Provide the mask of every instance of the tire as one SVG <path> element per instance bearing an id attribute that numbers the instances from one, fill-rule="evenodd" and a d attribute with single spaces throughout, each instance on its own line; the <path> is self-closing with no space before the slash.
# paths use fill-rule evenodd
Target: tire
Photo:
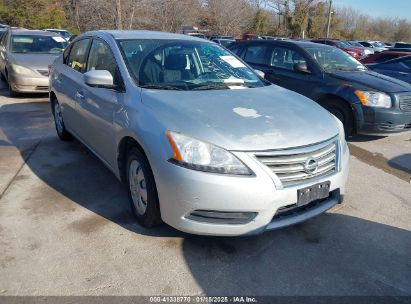
<path id="1" fill-rule="evenodd" d="M 352 110 L 345 102 L 346 101 L 338 100 L 328 100 L 326 101 L 321 103 L 321 105 L 334 115 L 343 123 L 345 134 L 346 136 L 350 136 L 353 133 L 354 129 L 354 118 Z"/>
<path id="2" fill-rule="evenodd" d="M 72 139 L 73 137 L 72 136 L 67 130 L 64 123 L 62 114 L 60 106 L 57 100 L 52 100 L 52 109 L 55 125 L 56 131 L 59 138 L 63 141 L 67 141 Z"/>
<path id="3" fill-rule="evenodd" d="M 8 84 L 9 96 L 13 98 L 16 97 L 20 96 L 19 95 L 19 93 L 13 90 L 11 85 L 10 81 L 7 81 Z"/>
<path id="4" fill-rule="evenodd" d="M 131 206 L 134 214 L 138 222 L 143 226 L 148 228 L 156 226 L 162 223 L 160 211 L 157 191 L 152 171 L 146 156 L 136 146 L 129 149 L 127 156 L 127 181 Z"/>

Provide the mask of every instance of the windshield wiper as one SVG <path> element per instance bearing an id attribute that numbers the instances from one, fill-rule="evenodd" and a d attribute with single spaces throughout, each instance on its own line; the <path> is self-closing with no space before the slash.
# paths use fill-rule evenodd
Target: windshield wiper
<path id="1" fill-rule="evenodd" d="M 252 88 L 256 87 L 252 85 L 248 85 L 244 83 L 237 83 L 239 82 L 231 83 L 227 82 L 225 83 L 221 83 L 209 84 L 196 87 L 191 90 L 204 90 L 223 89 L 230 89 L 230 87 L 236 86 L 249 87 L 247 88 Z"/>
<path id="2" fill-rule="evenodd" d="M 166 85 L 165 86 L 153 84 L 145 84 L 147 85 L 142 85 L 139 87 L 147 89 L 152 89 L 169 90 L 177 90 L 182 91 L 183 89 L 174 86 L 170 86 Z"/>

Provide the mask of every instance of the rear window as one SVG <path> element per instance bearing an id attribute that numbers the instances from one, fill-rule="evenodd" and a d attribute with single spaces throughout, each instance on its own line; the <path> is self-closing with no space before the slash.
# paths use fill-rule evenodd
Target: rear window
<path id="1" fill-rule="evenodd" d="M 11 40 L 10 51 L 13 53 L 28 53 L 51 54 L 59 54 L 64 50 L 68 43 L 63 37 L 59 36 L 53 36 L 31 35 L 20 35 L 12 34 Z"/>

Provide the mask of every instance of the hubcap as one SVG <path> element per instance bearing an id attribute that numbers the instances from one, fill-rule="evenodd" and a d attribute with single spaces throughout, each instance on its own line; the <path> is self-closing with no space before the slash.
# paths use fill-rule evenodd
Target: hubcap
<path id="1" fill-rule="evenodd" d="M 63 124 L 63 120 L 59 104 L 57 103 L 55 103 L 54 108 L 55 124 L 56 122 L 57 131 L 61 134 L 63 131 L 64 126 Z"/>
<path id="2" fill-rule="evenodd" d="M 145 177 L 142 168 L 140 164 L 137 160 L 132 160 L 130 165 L 129 176 L 129 184 L 132 200 L 136 210 L 139 215 L 144 215 L 146 211 L 147 207 L 147 190 Z"/>

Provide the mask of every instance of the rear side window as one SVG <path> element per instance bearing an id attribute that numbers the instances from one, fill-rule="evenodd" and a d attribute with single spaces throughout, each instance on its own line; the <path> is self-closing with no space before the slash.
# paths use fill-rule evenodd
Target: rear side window
<path id="1" fill-rule="evenodd" d="M 230 51 L 238 56 L 241 56 L 241 54 L 243 47 L 240 45 L 232 45 L 234 46 L 229 46 L 228 48 Z"/>
<path id="2" fill-rule="evenodd" d="M 408 57 L 401 62 L 406 66 L 411 69 L 411 58 L 409 57 Z"/>
<path id="3" fill-rule="evenodd" d="M 83 39 L 74 43 L 72 47 L 67 61 L 67 65 L 77 71 L 81 73 L 83 73 L 85 69 L 87 57 L 87 52 L 90 39 Z"/>
<path id="4" fill-rule="evenodd" d="M 290 70 L 294 70 L 294 65 L 298 63 L 300 63 L 307 64 L 305 59 L 297 52 L 293 50 L 287 48 L 281 47 L 274 47 L 272 51 L 270 63 L 270 65 L 277 68 L 281 68 Z"/>
<path id="5" fill-rule="evenodd" d="M 265 45 L 254 45 L 248 47 L 244 58 L 245 61 L 252 64 L 260 64 L 264 65 L 268 64 L 268 57 L 267 55 L 269 46 Z"/>

